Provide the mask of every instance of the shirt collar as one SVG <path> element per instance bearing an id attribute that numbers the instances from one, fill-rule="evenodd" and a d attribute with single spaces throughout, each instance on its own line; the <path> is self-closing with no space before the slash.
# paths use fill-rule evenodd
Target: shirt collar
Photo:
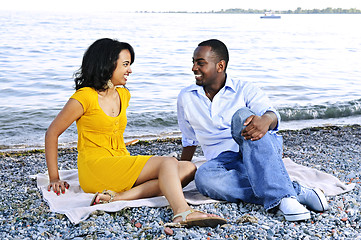
<path id="1" fill-rule="evenodd" d="M 234 80 L 229 77 L 228 76 L 227 74 L 226 76 L 226 80 L 225 87 L 226 89 L 230 89 L 234 92 L 236 92 L 236 88 L 235 85 Z"/>
<path id="2" fill-rule="evenodd" d="M 192 91 L 197 91 L 201 89 L 202 89 L 202 87 L 195 84 L 192 84 L 192 86 L 191 84 L 187 90 L 191 92 Z"/>
<path id="3" fill-rule="evenodd" d="M 226 89 L 230 89 L 234 92 L 236 92 L 235 83 L 234 85 L 234 80 L 229 77 L 228 76 L 227 74 L 226 76 L 226 80 L 225 87 Z M 201 86 L 199 86 L 195 84 L 191 85 L 188 89 L 188 91 L 202 91 L 203 89 L 203 87 Z"/>

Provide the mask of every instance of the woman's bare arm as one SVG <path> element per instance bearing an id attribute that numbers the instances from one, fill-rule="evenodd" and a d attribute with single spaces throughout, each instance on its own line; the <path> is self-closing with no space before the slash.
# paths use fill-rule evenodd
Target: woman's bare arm
<path id="1" fill-rule="evenodd" d="M 65 193 L 65 188 L 69 188 L 69 184 L 65 182 L 60 180 L 59 176 L 58 167 L 58 138 L 71 124 L 82 116 L 84 111 L 82 105 L 78 101 L 74 99 L 70 99 L 66 104 L 61 111 L 53 121 L 49 127 L 46 133 L 45 138 L 45 154 L 49 177 L 50 182 L 48 186 L 49 192 L 52 187 L 54 192 L 60 195 L 60 192 Z"/>

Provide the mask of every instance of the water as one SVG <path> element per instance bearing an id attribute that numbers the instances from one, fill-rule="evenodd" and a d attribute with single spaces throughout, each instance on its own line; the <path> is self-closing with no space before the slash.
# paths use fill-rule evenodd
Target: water
<path id="1" fill-rule="evenodd" d="M 128 124 L 125 134 L 126 139 L 180 136 L 176 116 L 176 98 L 180 89 L 194 82 L 193 73 L 191 72 L 193 51 L 199 42 L 211 38 L 217 38 L 225 42 L 230 52 L 230 63 L 227 71 L 230 76 L 254 82 L 267 93 L 281 114 L 283 121 L 282 129 L 292 129 L 329 124 L 361 124 L 361 29 L 356 26 L 361 19 L 361 15 L 283 15 L 281 19 L 260 19 L 259 15 L 189 14 L 133 13 L 94 13 L 90 14 L 62 13 L 0 12 L 0 126 L 0 150 L 32 148 L 42 148 L 46 129 L 74 91 L 73 73 L 79 68 L 83 54 L 87 47 L 97 39 L 105 37 L 114 38 L 131 43 L 135 50 L 136 58 L 132 67 L 133 73 L 126 84 L 132 95 L 128 115 Z M 73 146 L 77 139 L 75 123 L 62 134 L 59 141 L 62 146 Z"/>

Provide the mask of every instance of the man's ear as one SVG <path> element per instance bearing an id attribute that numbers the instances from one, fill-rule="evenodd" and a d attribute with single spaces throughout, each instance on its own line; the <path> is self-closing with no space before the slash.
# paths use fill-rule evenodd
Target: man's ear
<path id="1" fill-rule="evenodd" d="M 224 60 L 222 60 L 218 62 L 217 65 L 217 72 L 220 72 L 218 73 L 223 72 L 225 71 L 225 68 L 226 64 Z"/>

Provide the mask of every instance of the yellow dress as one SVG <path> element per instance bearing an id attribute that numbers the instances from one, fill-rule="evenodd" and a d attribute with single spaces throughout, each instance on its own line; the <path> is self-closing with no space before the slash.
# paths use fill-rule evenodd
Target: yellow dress
<path id="1" fill-rule="evenodd" d="M 80 102 L 83 107 L 84 113 L 76 122 L 78 134 L 78 169 L 80 186 L 86 192 L 91 193 L 100 192 L 106 189 L 121 192 L 131 189 L 138 177 L 145 164 L 151 156 L 131 156 L 125 146 L 123 135 L 127 123 L 126 110 L 129 104 L 130 94 L 126 88 L 116 88 L 120 97 L 121 105 L 121 113 L 116 117 L 112 117 L 105 114 L 98 104 L 98 93 L 93 89 L 89 87 L 85 87 L 76 91 L 71 97 Z"/>

